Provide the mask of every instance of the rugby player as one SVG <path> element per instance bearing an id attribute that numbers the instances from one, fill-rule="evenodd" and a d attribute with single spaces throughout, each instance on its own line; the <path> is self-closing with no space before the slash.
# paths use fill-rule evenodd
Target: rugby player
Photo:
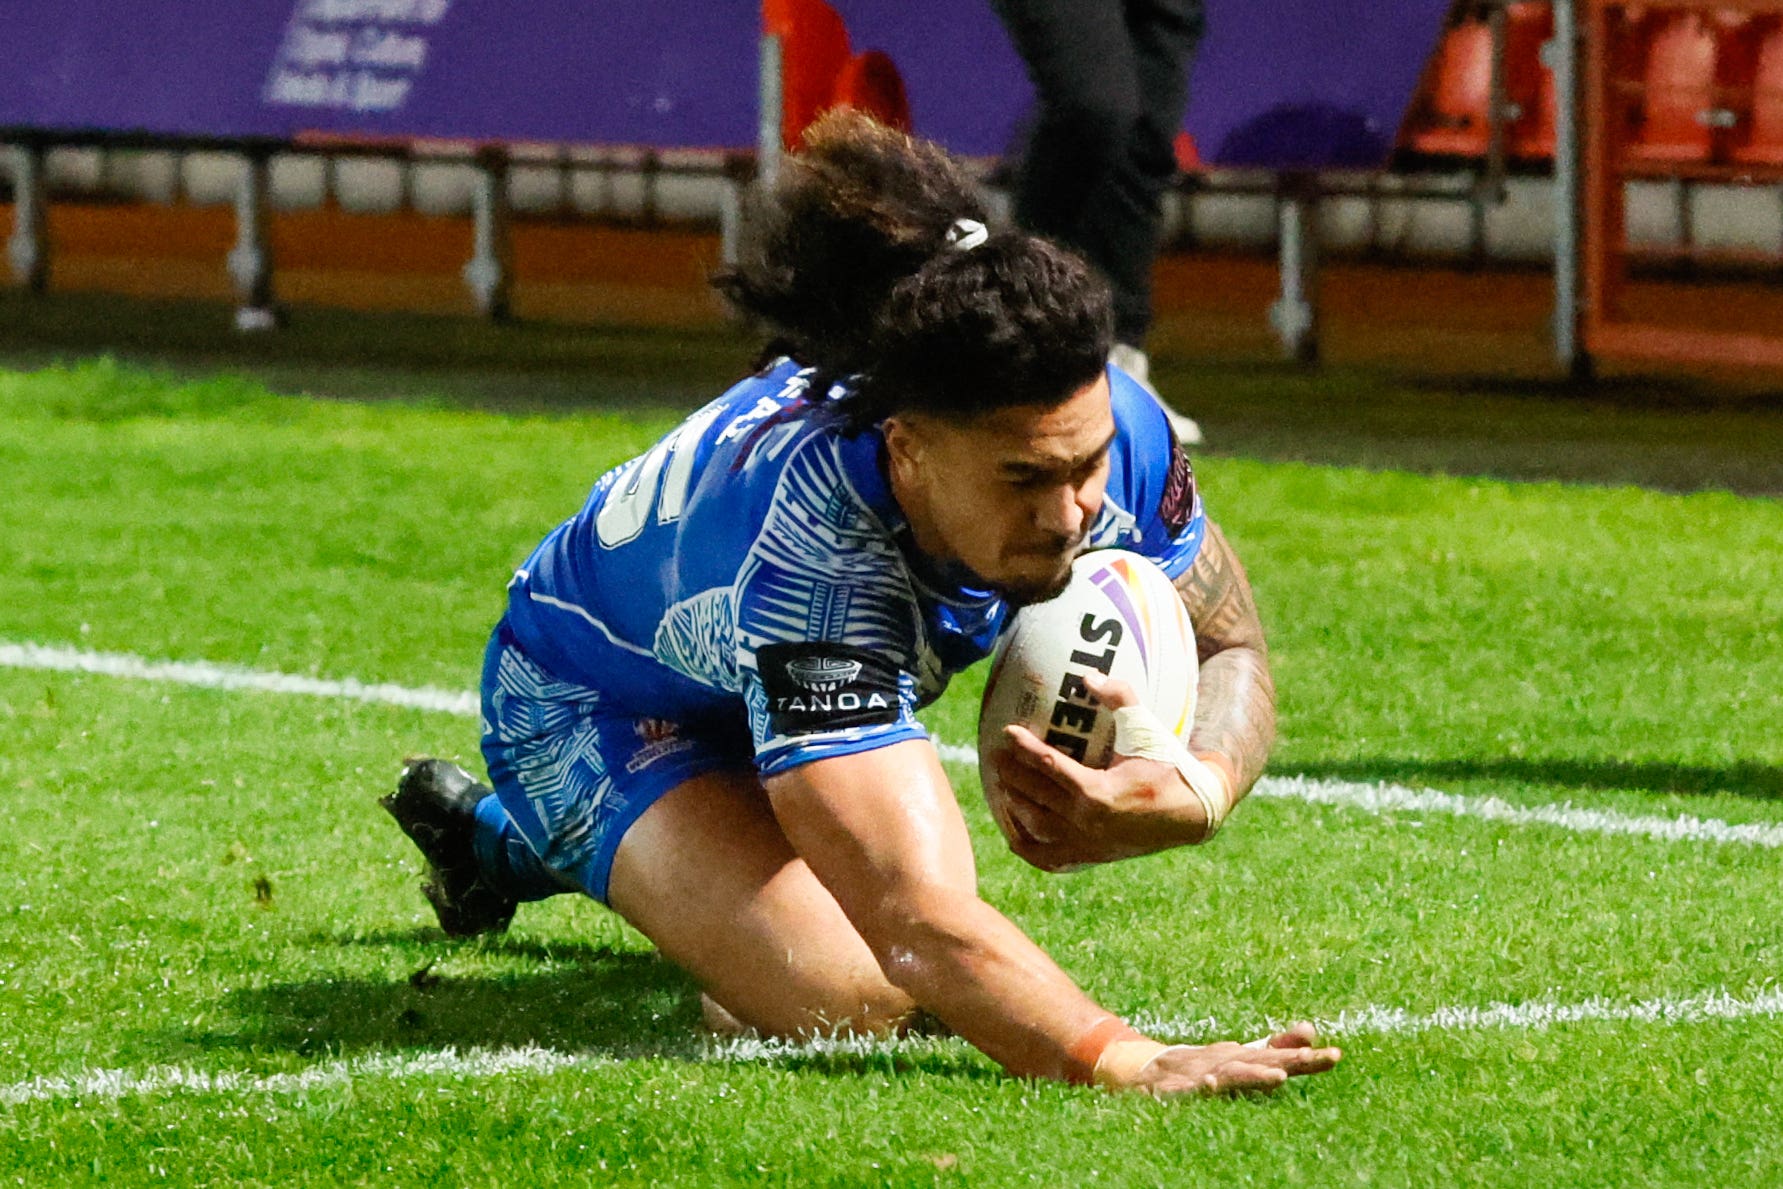
<path id="1" fill-rule="evenodd" d="M 1079 258 L 1026 233 L 991 230 L 970 178 L 939 148 L 842 111 L 816 124 L 767 204 L 758 254 L 714 281 L 730 303 L 773 335 L 758 372 L 698 411 L 648 451 L 600 478 L 582 510 L 552 531 L 515 573 L 482 672 L 482 746 L 493 791 L 443 760 L 413 761 L 385 805 L 429 860 L 424 890 L 449 935 L 505 929 L 520 902 L 576 892 L 612 907 L 700 983 L 711 1022 L 780 1036 L 897 1031 L 923 1009 L 1014 1073 L 1166 1094 L 1265 1090 L 1337 1063 L 1307 1024 L 1250 1044 L 1164 1045 L 1144 1036 L 1090 999 L 1017 927 L 979 897 L 966 825 L 933 745 L 914 717 L 958 672 L 987 654 L 1012 609 L 1059 593 L 1080 551 L 1117 546 L 1146 554 L 1176 580 L 1196 629 L 1201 662 L 1192 758 L 1182 765 L 1125 756 L 1106 770 L 1087 770 L 1017 727 L 1000 762 L 1022 858 L 1051 871 L 1201 842 L 1258 777 L 1275 728 L 1261 628 L 1242 567 L 1201 506 L 1189 466 L 1157 401 L 1109 364 L 1109 292 Z M 1111 706 L 1133 702 L 1130 689 L 1098 685 Z"/>

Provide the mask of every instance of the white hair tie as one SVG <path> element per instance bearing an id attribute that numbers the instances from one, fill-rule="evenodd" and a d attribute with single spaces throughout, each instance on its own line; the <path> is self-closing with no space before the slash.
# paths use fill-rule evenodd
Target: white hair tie
<path id="1" fill-rule="evenodd" d="M 955 220 L 946 234 L 945 243 L 948 248 L 959 251 L 969 251 L 983 245 L 988 238 L 988 230 L 984 223 L 970 218 L 960 218 Z"/>

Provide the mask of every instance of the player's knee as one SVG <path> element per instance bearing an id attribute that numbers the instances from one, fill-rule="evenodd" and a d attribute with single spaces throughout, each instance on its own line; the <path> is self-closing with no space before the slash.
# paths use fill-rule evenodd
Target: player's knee
<path id="1" fill-rule="evenodd" d="M 915 1012 L 917 1006 L 910 996 L 881 977 L 861 977 L 827 987 L 806 1006 L 806 1030 L 828 1035 L 883 1035 L 900 1031 Z"/>
<path id="2" fill-rule="evenodd" d="M 760 1004 L 755 1011 L 726 1005 L 725 1015 L 763 1035 L 792 1038 L 845 1035 L 885 1035 L 901 1032 L 917 1011 L 915 1001 L 879 976 L 838 977 L 801 987 L 795 995 L 777 996 L 773 1002 Z M 713 1027 L 714 1012 L 705 1011 L 708 1027 Z"/>

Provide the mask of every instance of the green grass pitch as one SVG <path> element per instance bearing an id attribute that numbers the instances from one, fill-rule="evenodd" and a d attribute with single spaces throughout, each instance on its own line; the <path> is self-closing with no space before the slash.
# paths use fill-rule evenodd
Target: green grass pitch
<path id="1" fill-rule="evenodd" d="M 1106 1004 L 1186 1039 L 1249 1034 L 1294 1017 L 1339 1021 L 1345 1064 L 1268 1099 L 1163 1103 L 1010 1080 L 960 1042 L 757 1051 L 702 1039 L 694 987 L 606 911 L 568 898 L 525 908 L 507 936 L 457 944 L 441 937 L 417 891 L 414 852 L 374 804 L 409 752 L 477 755 L 474 718 L 365 702 L 0 666 L 0 1179 L 18 1183 L 190 1184 L 1755 1185 L 1783 1183 L 1783 1116 L 1772 1056 L 1783 1046 L 1781 849 L 1713 836 L 1677 841 L 1403 809 L 1381 813 L 1275 795 L 1246 803 L 1214 846 L 1060 878 L 1028 870 L 1002 850 L 968 767 L 951 768 L 974 831 L 985 891 Z M 1528 808 L 1568 803 L 1585 819 L 1694 818 L 1783 829 L 1783 503 L 1731 494 L 1496 481 L 1212 456 L 1199 466 L 1207 502 L 1248 563 L 1270 631 L 1283 714 L 1274 772 L 1349 787 L 1380 781 Z M 606 467 L 641 449 L 675 419 L 672 411 L 526 416 L 424 403 L 361 404 L 276 396 L 248 379 L 189 380 L 97 362 L 0 376 L 0 642 L 458 691 L 469 689 L 510 569 Z M 939 737 L 969 742 L 981 673 L 968 673 L 928 717 Z"/>

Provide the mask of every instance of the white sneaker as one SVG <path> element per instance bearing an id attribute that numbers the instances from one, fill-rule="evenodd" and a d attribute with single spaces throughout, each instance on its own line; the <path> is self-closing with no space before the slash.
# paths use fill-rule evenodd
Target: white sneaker
<path id="1" fill-rule="evenodd" d="M 1186 446 L 1202 445 L 1205 439 L 1197 422 L 1173 409 L 1164 402 L 1149 380 L 1149 358 L 1143 350 L 1130 344 L 1117 342 L 1112 347 L 1109 354 L 1109 362 L 1127 374 L 1157 401 L 1164 412 L 1178 441 Z"/>

